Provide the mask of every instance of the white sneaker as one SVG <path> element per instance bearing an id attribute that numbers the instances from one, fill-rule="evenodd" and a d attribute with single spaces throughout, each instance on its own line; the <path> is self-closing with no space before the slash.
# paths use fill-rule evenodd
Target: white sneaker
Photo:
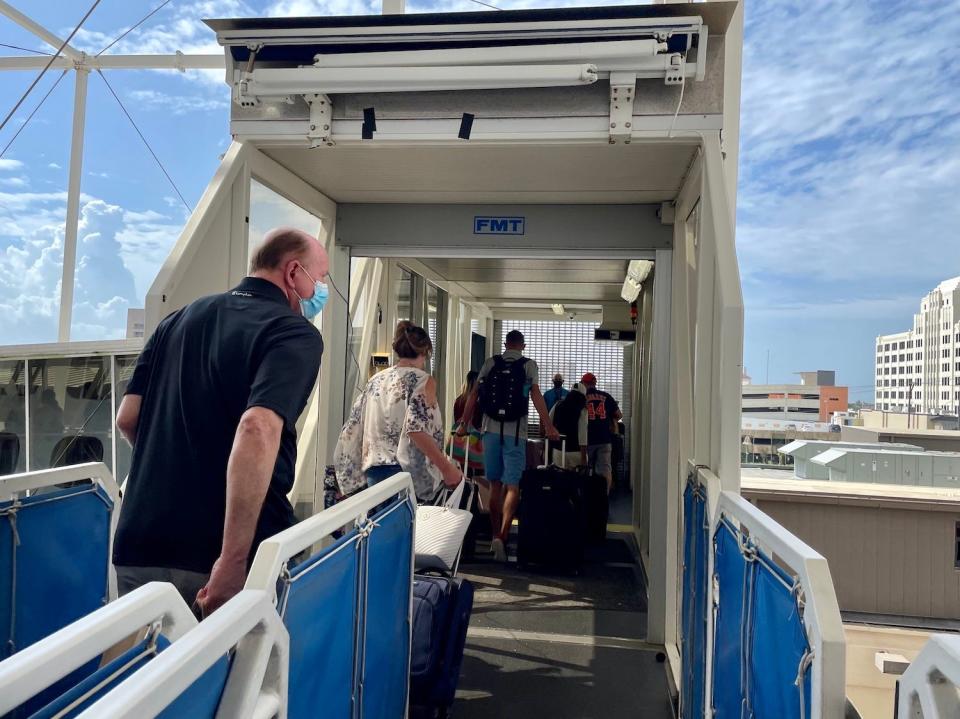
<path id="1" fill-rule="evenodd" d="M 502 562 L 507 562 L 507 555 L 504 543 L 500 538 L 494 538 L 491 543 L 491 549 L 493 553 L 495 561 Z"/>

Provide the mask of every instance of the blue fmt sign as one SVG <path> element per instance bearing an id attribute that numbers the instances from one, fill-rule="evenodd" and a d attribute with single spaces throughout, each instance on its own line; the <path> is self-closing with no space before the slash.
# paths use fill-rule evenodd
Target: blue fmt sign
<path id="1" fill-rule="evenodd" d="M 475 216 L 474 221 L 474 234 L 524 235 L 525 231 L 525 217 L 507 217 Z"/>

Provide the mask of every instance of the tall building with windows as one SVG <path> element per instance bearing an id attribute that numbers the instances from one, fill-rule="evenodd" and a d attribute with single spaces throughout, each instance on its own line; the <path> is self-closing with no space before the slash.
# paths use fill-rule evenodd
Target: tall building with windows
<path id="1" fill-rule="evenodd" d="M 878 410 L 932 414 L 957 414 L 960 407 L 960 314 L 955 313 L 955 307 L 960 301 L 960 276 L 941 283 L 921 301 L 920 312 L 914 316 L 912 329 L 893 334 L 880 336 L 876 339 L 875 405 Z"/>

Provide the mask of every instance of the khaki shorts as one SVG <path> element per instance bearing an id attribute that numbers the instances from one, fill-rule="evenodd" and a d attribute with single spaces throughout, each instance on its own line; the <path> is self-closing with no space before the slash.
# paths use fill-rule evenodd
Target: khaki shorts
<path id="1" fill-rule="evenodd" d="M 612 477 L 613 472 L 612 463 L 612 444 L 608 443 L 607 444 L 591 445 L 587 447 L 588 461 L 588 465 L 593 468 L 595 474 L 605 477 Z"/>

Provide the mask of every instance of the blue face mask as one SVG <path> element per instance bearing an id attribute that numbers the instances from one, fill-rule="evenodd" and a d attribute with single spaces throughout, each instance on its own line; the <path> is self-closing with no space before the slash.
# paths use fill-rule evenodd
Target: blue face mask
<path id="1" fill-rule="evenodd" d="M 314 281 L 308 272 L 301 266 L 300 268 L 314 284 L 314 293 L 309 299 L 299 298 L 302 314 L 306 319 L 311 320 L 315 318 L 323 309 L 329 297 L 328 285 L 320 281 Z"/>

